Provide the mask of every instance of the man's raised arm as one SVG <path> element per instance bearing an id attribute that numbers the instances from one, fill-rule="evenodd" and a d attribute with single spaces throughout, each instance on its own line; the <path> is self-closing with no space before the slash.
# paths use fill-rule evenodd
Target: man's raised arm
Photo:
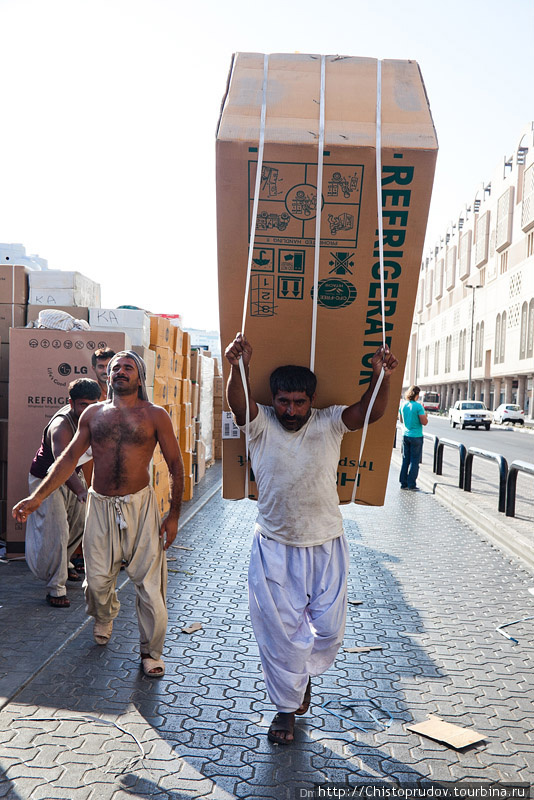
<path id="1" fill-rule="evenodd" d="M 249 366 L 252 353 L 251 345 L 242 333 L 238 333 L 233 342 L 229 344 L 225 351 L 225 356 L 232 367 L 227 386 L 227 397 L 228 403 L 236 419 L 238 425 L 244 425 L 246 421 L 246 400 L 239 362 L 241 358 L 245 371 L 251 421 L 258 415 L 258 407 L 251 395 L 249 377 Z"/>
<path id="2" fill-rule="evenodd" d="M 373 373 L 370 385 L 360 400 L 343 411 L 342 418 L 346 426 L 351 430 L 357 430 L 363 427 L 370 400 L 379 376 L 383 370 L 384 376 L 374 403 L 369 420 L 370 423 L 375 422 L 383 416 L 389 399 L 389 392 L 390 376 L 398 365 L 398 360 L 388 349 L 380 347 L 375 353 L 372 360 Z"/>
<path id="3" fill-rule="evenodd" d="M 28 515 L 35 511 L 47 497 L 67 480 L 73 472 L 80 458 L 86 451 L 90 445 L 90 433 L 87 421 L 87 416 L 93 409 L 87 408 L 80 418 L 78 430 L 70 443 L 55 462 L 44 479 L 36 490 L 28 497 L 20 501 L 13 507 L 12 514 L 15 519 L 20 522 L 25 522 Z"/>
<path id="4" fill-rule="evenodd" d="M 163 409 L 155 407 L 157 416 L 156 421 L 156 428 L 157 438 L 169 472 L 171 496 L 169 512 L 160 527 L 160 537 L 163 541 L 165 551 L 170 546 L 176 537 L 178 529 L 178 522 L 181 509 L 184 484 L 184 467 L 181 452 L 173 430 L 171 420 L 167 412 Z"/>

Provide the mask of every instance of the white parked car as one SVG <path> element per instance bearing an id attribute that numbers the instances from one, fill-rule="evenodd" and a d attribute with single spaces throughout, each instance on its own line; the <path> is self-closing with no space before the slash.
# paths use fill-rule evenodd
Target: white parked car
<path id="1" fill-rule="evenodd" d="M 498 423 L 510 422 L 514 425 L 517 423 L 524 426 L 524 412 L 519 405 L 511 404 L 502 404 L 493 412 L 493 422 Z"/>
<path id="2" fill-rule="evenodd" d="M 482 426 L 489 430 L 491 425 L 492 417 L 491 413 L 486 407 L 484 403 L 479 401 L 457 401 L 453 407 L 449 409 L 449 417 L 450 425 L 454 428 L 458 425 L 463 429 L 468 426 L 472 426 L 477 428 Z"/>

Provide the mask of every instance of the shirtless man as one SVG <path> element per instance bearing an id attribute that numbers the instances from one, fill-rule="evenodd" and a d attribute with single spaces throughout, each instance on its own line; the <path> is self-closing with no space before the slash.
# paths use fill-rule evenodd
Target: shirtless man
<path id="1" fill-rule="evenodd" d="M 149 402 L 146 395 L 144 362 L 133 350 L 117 353 L 107 367 L 113 395 L 110 400 L 88 408 L 81 416 L 77 433 L 40 486 L 27 498 L 19 502 L 13 509 L 14 518 L 22 522 L 71 474 L 80 456 L 91 446 L 94 460 L 93 484 L 88 494 L 86 523 L 83 543 L 86 569 L 85 591 L 87 612 L 95 618 L 94 637 L 97 644 L 107 645 L 120 605 L 114 588 L 122 561 L 126 561 L 126 570 L 136 589 L 141 651 L 141 665 L 145 675 L 154 678 L 162 677 L 165 669 L 161 656 L 167 626 L 166 593 L 167 569 L 165 551 L 176 538 L 183 490 L 183 462 L 169 415 L 164 409 Z M 171 486 L 171 506 L 169 514 L 161 524 L 154 492 L 150 484 L 149 465 L 157 443 L 161 448 L 169 470 Z"/>

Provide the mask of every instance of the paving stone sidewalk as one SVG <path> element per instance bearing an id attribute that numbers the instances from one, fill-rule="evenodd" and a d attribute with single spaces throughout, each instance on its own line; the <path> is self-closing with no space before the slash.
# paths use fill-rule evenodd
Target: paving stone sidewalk
<path id="1" fill-rule="evenodd" d="M 516 645 L 497 632 L 495 626 L 534 614 L 533 575 L 453 516 L 431 493 L 400 492 L 394 467 L 384 508 L 342 507 L 351 551 L 350 598 L 363 603 L 350 606 L 344 646 L 380 645 L 383 649 L 361 654 L 341 651 L 333 669 L 315 681 L 312 711 L 298 721 L 295 745 L 286 748 L 269 743 L 265 734 L 273 712 L 266 696 L 247 610 L 246 575 L 255 503 L 223 501 L 217 493 L 184 526 L 179 544 L 192 549 L 171 549 L 169 581 L 169 629 L 164 656 L 168 668 L 164 680 L 150 681 L 138 669 L 138 643 L 133 586 L 127 582 L 118 593 L 122 606 L 109 646 L 93 645 L 90 625 L 84 624 L 81 597 L 69 611 L 42 614 L 43 592 L 22 563 L 7 566 L 19 580 L 17 625 L 10 628 L 2 589 L 0 629 L 9 658 L 0 692 L 11 699 L 0 713 L 0 797 L 15 800 L 125 800 L 151 797 L 159 800 L 252 798 L 290 800 L 324 780 L 362 784 L 385 779 L 394 783 L 467 780 L 529 782 L 534 778 L 532 715 L 534 689 L 532 619 L 505 629 L 519 641 Z M 477 730 L 486 740 L 461 752 L 407 731 L 404 725 L 425 720 L 429 713 Z M 25 661 L 32 648 L 50 656 L 25 679 Z M 187 635 L 181 629 L 198 620 L 202 630 Z M 14 675 L 23 672 L 18 689 L 13 689 Z"/>

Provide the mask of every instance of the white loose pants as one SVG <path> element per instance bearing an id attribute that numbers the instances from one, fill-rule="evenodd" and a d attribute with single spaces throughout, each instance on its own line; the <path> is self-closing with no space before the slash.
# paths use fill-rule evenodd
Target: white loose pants
<path id="1" fill-rule="evenodd" d="M 70 558 L 81 542 L 83 533 L 86 507 L 64 483 L 44 500 L 38 509 L 28 517 L 26 530 L 25 549 L 25 557 L 30 569 L 35 576 L 46 582 L 47 593 L 54 597 L 62 597 L 66 595 L 66 583 L 68 576 L 68 565 Z M 29 488 L 32 493 L 44 480 L 29 474 Z M 79 475 L 81 482 L 85 486 L 83 475 Z"/>
<path id="2" fill-rule="evenodd" d="M 150 485 L 134 494 L 118 497 L 101 495 L 90 489 L 88 494 L 86 523 L 83 543 L 86 577 L 84 584 L 87 613 L 99 621 L 106 622 L 113 620 L 119 612 L 120 605 L 115 588 L 116 580 L 124 559 L 126 572 L 136 588 L 136 606 L 140 636 L 141 651 L 156 659 L 161 658 L 167 625 L 166 593 L 167 581 L 167 563 L 162 541 L 159 536 L 160 517 L 154 492 Z"/>
<path id="3" fill-rule="evenodd" d="M 348 546 L 344 535 L 321 545 L 306 547 L 289 546 L 263 536 L 256 527 L 253 540 L 248 580 L 251 621 L 260 652 L 262 667 L 269 697 L 278 711 L 293 712 L 301 705 L 309 678 L 323 673 L 333 664 L 344 636 L 347 602 Z"/>

